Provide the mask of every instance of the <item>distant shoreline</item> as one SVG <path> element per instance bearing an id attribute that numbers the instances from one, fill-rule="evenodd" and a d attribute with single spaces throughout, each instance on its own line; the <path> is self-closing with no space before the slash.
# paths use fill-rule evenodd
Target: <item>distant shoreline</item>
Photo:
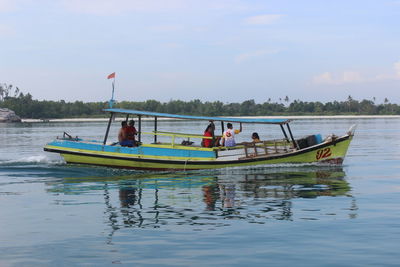
<path id="1" fill-rule="evenodd" d="M 320 115 L 307 115 L 305 116 L 230 116 L 230 118 L 251 118 L 274 119 L 294 119 L 298 120 L 307 119 L 370 119 L 374 118 L 387 119 L 395 119 L 400 118 L 400 115 L 332 115 L 328 116 Z M 57 122 L 107 122 L 110 118 L 66 118 L 64 119 L 22 119 L 22 122 L 30 123 Z M 158 118 L 164 120 L 179 120 L 181 119 Z M 116 118 L 116 121 L 122 121 L 124 118 Z M 143 120 L 153 120 L 150 118 L 143 118 Z"/>

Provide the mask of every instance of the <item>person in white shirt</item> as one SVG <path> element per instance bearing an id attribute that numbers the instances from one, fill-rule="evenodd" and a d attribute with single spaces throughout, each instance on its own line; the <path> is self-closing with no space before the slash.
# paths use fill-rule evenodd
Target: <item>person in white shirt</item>
<path id="1" fill-rule="evenodd" d="M 222 145 L 226 147 L 231 147 L 236 146 L 235 138 L 235 134 L 239 134 L 242 130 L 242 125 L 240 122 L 240 129 L 238 130 L 233 130 L 233 126 L 231 123 L 227 123 L 227 127 L 228 129 L 223 133 L 222 140 Z"/>

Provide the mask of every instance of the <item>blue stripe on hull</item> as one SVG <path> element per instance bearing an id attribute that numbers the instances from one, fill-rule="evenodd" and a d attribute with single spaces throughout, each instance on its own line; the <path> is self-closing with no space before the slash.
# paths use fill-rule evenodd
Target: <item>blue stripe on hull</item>
<path id="1" fill-rule="evenodd" d="M 215 158 L 215 151 L 203 151 L 205 150 L 171 148 L 153 147 L 140 146 L 138 147 L 129 147 L 113 146 L 93 143 L 81 142 L 62 140 L 58 140 L 48 143 L 48 145 L 60 147 L 93 151 L 101 151 L 114 153 L 133 154 L 147 156 L 177 157 L 196 158 Z"/>

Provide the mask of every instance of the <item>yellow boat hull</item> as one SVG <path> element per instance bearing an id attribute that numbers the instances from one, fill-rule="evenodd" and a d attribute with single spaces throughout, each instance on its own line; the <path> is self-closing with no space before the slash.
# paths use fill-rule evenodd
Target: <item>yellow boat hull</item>
<path id="1" fill-rule="evenodd" d="M 121 168 L 137 169 L 156 170 L 185 170 L 208 169 L 239 167 L 253 167 L 274 164 L 283 164 L 292 163 L 296 164 L 311 163 L 325 163 L 342 164 L 353 136 L 346 135 L 331 142 L 319 144 L 311 147 L 283 154 L 272 154 L 256 157 L 241 158 L 237 160 L 228 160 L 224 161 L 219 158 L 203 160 L 183 159 L 174 159 L 170 157 L 167 159 L 146 157 L 146 158 L 135 155 L 120 155 L 98 152 L 94 153 L 88 150 L 71 151 L 73 150 L 64 151 L 61 149 L 47 148 L 48 151 L 57 152 L 61 154 L 67 163 L 94 165 Z"/>

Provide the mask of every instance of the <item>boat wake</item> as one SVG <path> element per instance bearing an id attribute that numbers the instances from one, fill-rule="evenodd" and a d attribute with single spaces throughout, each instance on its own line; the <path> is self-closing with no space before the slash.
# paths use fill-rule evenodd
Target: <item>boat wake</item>
<path id="1" fill-rule="evenodd" d="M 27 178 L 29 177 L 36 178 L 38 177 L 46 179 L 50 178 L 54 178 L 77 177 L 75 178 L 91 176 L 105 177 L 127 175 L 140 172 L 136 171 L 121 169 L 114 169 L 105 167 L 76 165 L 72 164 L 66 164 L 64 160 L 60 158 L 49 157 L 46 155 L 32 155 L 34 156 L 29 156 L 11 160 L 0 160 L 0 176 L 13 177 L 23 177 Z"/>
<path id="2" fill-rule="evenodd" d="M 16 166 L 25 165 L 40 164 L 57 165 L 66 163 L 63 160 L 59 159 L 54 159 L 50 158 L 45 155 L 35 155 L 33 156 L 23 157 L 18 159 L 10 160 L 0 161 L 0 166 Z"/>

